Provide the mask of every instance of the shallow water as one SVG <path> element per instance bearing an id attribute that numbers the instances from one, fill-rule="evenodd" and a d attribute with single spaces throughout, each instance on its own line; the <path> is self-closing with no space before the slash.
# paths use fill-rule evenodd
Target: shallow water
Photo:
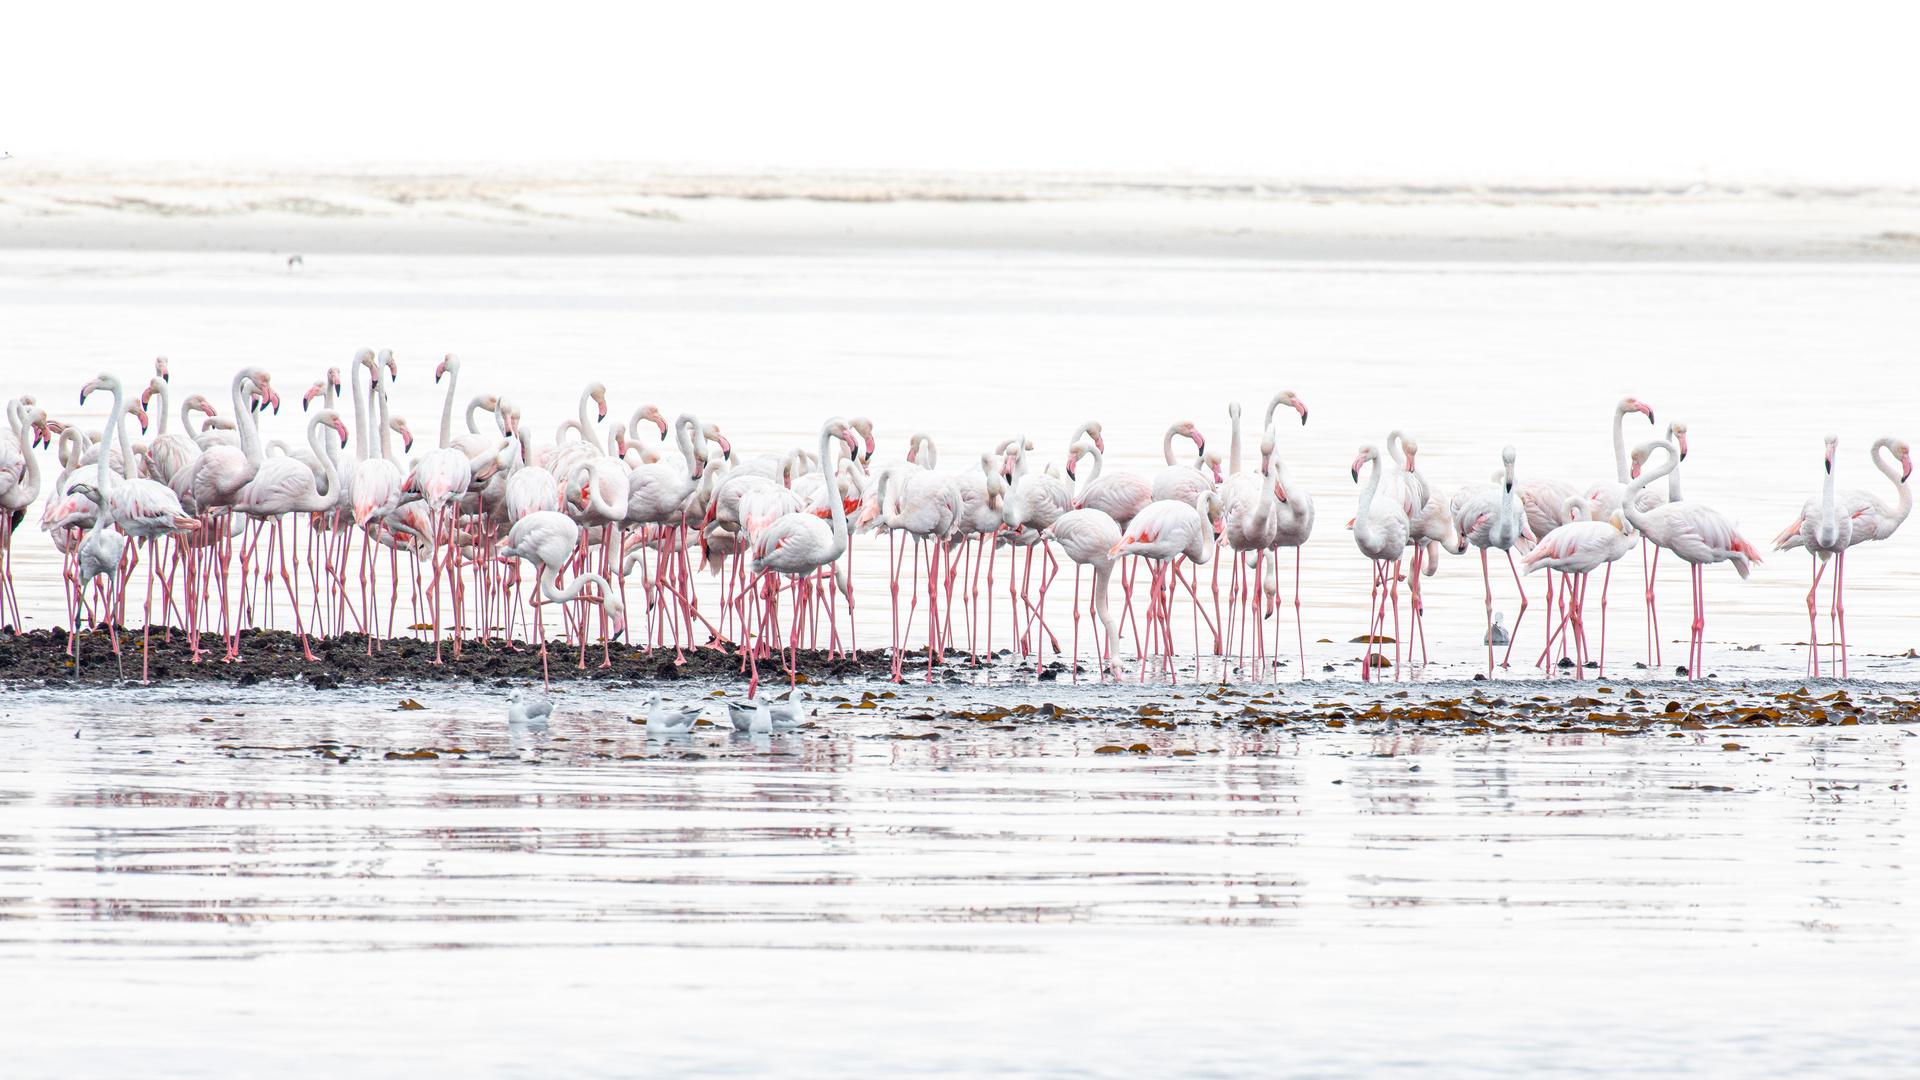
<path id="1" fill-rule="evenodd" d="M 1893 490 L 1863 459 L 1868 441 L 1881 434 L 1909 435 L 1920 392 L 1907 373 L 1918 333 L 1910 317 L 1920 270 L 1902 267 L 1293 263 L 931 252 L 823 257 L 448 257 L 314 256 L 290 273 L 282 255 L 0 251 L 0 362 L 9 394 L 30 391 L 70 418 L 75 387 L 103 366 L 134 382 L 157 352 L 172 357 L 176 400 L 197 389 L 226 407 L 226 380 L 241 363 L 266 363 L 289 400 L 360 345 L 391 345 L 404 363 L 396 406 L 430 442 L 441 403 L 428 372 L 446 351 L 465 360 L 459 398 L 490 389 L 518 398 L 540 439 L 572 411 L 580 385 L 605 380 L 615 420 L 647 401 L 721 422 L 743 454 L 812 443 L 824 415 L 868 414 L 878 423 L 882 460 L 901 455 L 909 432 L 933 433 L 951 470 L 1019 430 L 1037 439 L 1039 464 L 1063 459 L 1068 430 L 1088 417 L 1104 421 L 1112 468 L 1154 469 L 1166 424 L 1192 418 L 1214 442 L 1227 439 L 1226 401 L 1257 411 L 1276 390 L 1291 387 L 1313 408 L 1308 426 L 1282 425 L 1279 452 L 1319 505 L 1318 533 L 1303 553 L 1305 637 L 1343 642 L 1365 630 L 1366 566 L 1343 529 L 1357 491 L 1347 472 L 1357 446 L 1401 426 L 1421 439 L 1420 465 L 1443 492 L 1489 475 L 1504 443 L 1519 447 L 1520 467 L 1586 485 L 1611 475 L 1610 406 L 1628 392 L 1690 426 L 1686 495 L 1726 511 L 1762 547 L 1819 487 L 1821 435 L 1841 435 L 1840 485 Z M 1780 556 L 1742 583 L 1726 565 L 1709 570 L 1708 665 L 1722 674 L 1801 671 L 1808 558 Z M 1897 656 L 1918 644 L 1903 613 L 1920 590 L 1908 532 L 1853 554 L 1848 605 L 1856 676 L 1914 678 L 1920 664 Z M 1432 674 L 1460 677 L 1473 670 L 1484 619 L 1476 560 L 1452 557 L 1427 587 Z M 1610 604 L 1610 674 L 1646 659 L 1636 556 L 1627 557 Z M 34 515 L 19 540 L 23 598 L 40 626 L 62 617 L 56 573 Z M 886 635 L 883 541 L 863 540 L 855 550 L 862 644 Z M 1688 596 L 1680 568 L 1665 560 L 1661 637 L 1684 640 Z M 1049 605 L 1064 644 L 1069 590 L 1063 578 Z M 298 440 L 299 420 L 283 412 L 268 435 Z M 1350 648 L 1333 650 L 1338 679 L 1356 672 Z M 1512 623 L 1517 608 L 1510 579 L 1495 601 Z M 1535 604 L 1524 633 L 1539 634 L 1540 582 L 1529 581 Z M 1636 416 L 1630 441 L 1654 431 Z M 1666 645 L 1664 673 L 1681 650 Z"/>
<path id="2" fill-rule="evenodd" d="M 549 733 L 508 733 L 498 697 L 428 686 L 325 693 L 291 690 L 13 693 L 0 702 L 0 942 L 10 1075 L 632 1075 L 637 1073 L 863 1075 L 1615 1075 L 1866 1076 L 1904 1072 L 1916 1040 L 1910 723 L 1775 731 L 1662 735 L 1430 735 L 1392 729 L 1253 734 L 1200 722 L 1167 731 L 1117 730 L 1138 691 L 1056 688 L 1052 698 L 1098 720 L 1000 725 L 823 709 L 816 729 L 755 739 L 717 732 L 653 740 L 628 720 L 644 707 L 633 690 L 563 694 Z M 956 687 L 928 694 L 932 711 L 1028 698 Z M 1096 753 L 1145 739 L 1149 753 Z M 387 758 L 439 747 L 432 761 Z M 403 693 L 428 707 L 396 712 Z"/>

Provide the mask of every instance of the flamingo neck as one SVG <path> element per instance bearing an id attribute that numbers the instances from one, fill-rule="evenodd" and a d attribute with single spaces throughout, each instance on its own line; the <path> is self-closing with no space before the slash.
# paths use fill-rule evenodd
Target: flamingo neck
<path id="1" fill-rule="evenodd" d="M 232 395 L 235 411 L 235 423 L 240 437 L 243 456 L 255 470 L 264 462 L 264 452 L 253 415 L 250 399 L 243 403 L 242 391 L 253 369 L 247 369 L 233 379 Z"/>
<path id="2" fill-rule="evenodd" d="M 830 557 L 822 562 L 836 562 L 848 547 L 849 539 L 843 506 L 843 501 L 837 481 L 837 465 L 831 454 L 831 444 L 834 434 L 829 428 L 823 426 L 819 446 L 819 455 L 826 499 L 829 505 L 833 542 Z"/>
<path id="3" fill-rule="evenodd" d="M 1230 407 L 1231 428 L 1229 458 L 1229 475 L 1237 475 L 1241 472 L 1242 452 L 1241 410 L 1237 402 Z"/>
<path id="4" fill-rule="evenodd" d="M 350 378 L 350 391 L 353 399 L 354 415 L 354 429 L 353 440 L 355 461 L 362 462 L 368 459 L 367 411 L 366 392 L 362 385 L 363 381 L 362 373 L 365 365 L 356 361 L 352 366 Z"/>
<path id="5" fill-rule="evenodd" d="M 1617 406 L 1612 427 L 1612 435 L 1616 468 L 1616 481 L 1625 485 L 1630 480 L 1630 470 L 1624 436 L 1624 417 L 1628 410 Z"/>
<path id="6" fill-rule="evenodd" d="M 167 434 L 171 410 L 171 400 L 167 381 L 161 380 L 157 390 L 161 403 L 158 413 L 158 429 L 154 437 L 161 437 Z M 183 427 L 187 424 L 183 416 Z"/>
<path id="7" fill-rule="evenodd" d="M 438 447 L 442 449 L 449 448 L 451 444 L 452 420 L 456 390 L 459 374 L 459 362 L 449 356 L 446 364 L 445 371 L 448 378 L 448 383 L 443 403 Z"/>
<path id="8" fill-rule="evenodd" d="M 1357 539 L 1370 546 L 1378 539 L 1371 517 L 1372 504 L 1380 483 L 1382 471 L 1382 465 L 1379 453 L 1376 450 L 1372 457 L 1371 467 L 1368 479 L 1360 493 L 1354 521 L 1354 532 Z"/>

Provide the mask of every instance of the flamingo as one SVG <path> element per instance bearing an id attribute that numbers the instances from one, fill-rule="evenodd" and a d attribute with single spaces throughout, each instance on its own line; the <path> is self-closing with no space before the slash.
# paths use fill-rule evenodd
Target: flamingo
<path id="1" fill-rule="evenodd" d="M 580 538 L 580 526 L 565 514 L 551 509 L 529 513 L 513 526 L 497 557 L 503 561 L 525 560 L 534 563 L 540 594 L 533 602 L 537 623 L 540 607 L 546 603 L 568 603 L 576 600 L 600 604 L 610 622 L 609 635 L 616 636 L 625 628 L 625 609 L 602 575 L 592 572 L 578 573 L 564 591 L 558 587 L 559 574 L 574 555 Z M 544 682 L 550 689 L 547 646 L 544 630 L 539 629 Z M 582 595 L 582 590 L 590 584 L 599 586 L 600 596 Z M 580 668 L 585 669 L 584 619 L 582 629 Z"/>
<path id="2" fill-rule="evenodd" d="M 296 628 L 304 659 L 312 663 L 318 660 L 311 652 L 300 610 L 300 599 L 288 569 L 286 543 L 279 533 L 284 518 L 290 514 L 327 513 L 342 501 L 344 493 L 330 456 L 319 441 L 322 427 L 332 427 L 343 446 L 351 439 L 347 428 L 335 411 L 322 409 L 308 423 L 308 444 L 320 468 L 318 473 L 302 461 L 288 456 L 267 459 L 235 498 L 234 509 L 259 521 L 273 520 L 275 537 L 270 546 L 279 549 L 280 576 L 293 605 Z M 237 631 L 230 647 L 230 655 L 238 655 Z M 331 494 L 321 494 L 323 484 Z M 259 543 L 257 531 L 252 545 Z M 271 579 L 271 567 L 266 572 Z"/>
<path id="3" fill-rule="evenodd" d="M 1195 583 L 1182 579 L 1177 562 L 1183 558 L 1197 565 L 1209 562 L 1215 549 L 1216 526 L 1221 510 L 1219 494 L 1211 490 L 1196 493 L 1191 504 L 1170 500 L 1155 501 L 1137 513 L 1125 527 L 1122 536 L 1107 552 L 1110 560 L 1134 553 L 1154 563 L 1147 617 L 1150 629 L 1157 628 L 1163 649 L 1163 665 L 1170 674 L 1173 670 L 1173 654 L 1171 614 L 1172 586 L 1167 580 L 1170 575 L 1174 584 L 1186 583 L 1195 606 L 1196 667 L 1198 671 L 1198 630 L 1200 608 Z M 1145 658 L 1142 654 L 1142 679 L 1145 675 Z"/>
<path id="4" fill-rule="evenodd" d="M 1156 474 L 1150 486 L 1152 500 L 1190 502 L 1194 493 L 1199 490 L 1213 490 L 1222 480 L 1216 454 L 1210 475 L 1199 466 L 1207 465 L 1205 439 L 1192 421 L 1180 421 L 1170 426 L 1163 436 L 1163 454 L 1166 467 Z M 1172 440 L 1177 436 L 1182 436 L 1194 441 L 1198 465 L 1190 466 L 1177 464 L 1172 449 Z"/>
<path id="5" fill-rule="evenodd" d="M 1570 619 L 1576 644 L 1575 668 L 1576 678 L 1583 678 L 1586 649 L 1584 634 L 1584 602 L 1588 575 L 1593 570 L 1605 565 L 1610 578 L 1611 565 L 1633 548 L 1634 541 L 1621 526 L 1621 512 L 1616 509 L 1605 522 L 1588 519 L 1590 503 L 1584 498 L 1569 499 L 1568 511 L 1575 519 L 1550 531 L 1522 558 L 1529 574 L 1541 567 L 1577 580 L 1567 586 L 1570 592 L 1569 617 L 1562 619 L 1560 633 L 1564 639 L 1567 623 Z M 1604 678 L 1605 634 L 1605 584 L 1603 580 L 1601 632 L 1599 656 L 1599 675 Z"/>
<path id="6" fill-rule="evenodd" d="M 148 683 L 150 664 L 150 633 L 153 578 L 158 561 L 157 540 L 172 537 L 179 530 L 201 528 L 200 520 L 187 515 L 173 489 L 156 480 L 144 478 L 121 479 L 113 483 L 104 454 L 99 461 L 93 498 L 101 504 L 115 525 L 132 540 L 148 542 L 148 585 L 143 618 L 143 638 L 142 685 Z M 109 374 L 103 374 L 81 388 L 81 403 L 95 390 L 106 389 L 113 397 L 107 430 L 119 429 L 123 444 L 127 438 L 120 420 L 126 409 L 120 380 Z M 123 460 L 131 460 L 131 452 L 123 450 Z"/>
<path id="7" fill-rule="evenodd" d="M 1799 517 L 1775 538 L 1775 550 L 1805 547 L 1815 555 L 1814 589 L 1829 554 L 1836 556 L 1831 611 L 1840 648 L 1842 678 L 1847 674 L 1844 630 L 1843 573 L 1847 547 L 1889 538 L 1911 512 L 1913 497 L 1907 481 L 1913 471 L 1910 446 L 1903 440 L 1885 436 L 1874 441 L 1868 454 L 1872 464 L 1896 486 L 1896 502 L 1891 507 L 1869 492 L 1857 489 L 1833 494 L 1832 449 L 1829 445 L 1822 497 L 1808 499 Z M 1810 663 L 1817 676 L 1817 634 L 1810 639 Z M 1809 589 L 1809 624 L 1815 627 L 1814 592 Z M 1840 530 L 1828 521 L 1831 516 L 1845 525 L 1845 537 L 1837 535 Z M 1889 452 L 1889 458 L 1881 458 L 1883 449 Z"/>
<path id="8" fill-rule="evenodd" d="M 1395 678 L 1399 679 L 1399 612 L 1397 598 L 1398 565 L 1409 542 L 1410 522 L 1403 506 L 1377 498 L 1382 476 L 1382 455 L 1377 445 L 1362 445 L 1351 467 L 1354 482 L 1359 482 L 1359 470 L 1363 464 L 1371 463 L 1370 475 L 1360 494 L 1354 521 L 1354 538 L 1357 546 L 1373 565 L 1373 585 L 1374 597 L 1370 597 L 1370 621 L 1362 673 L 1363 681 L 1370 681 L 1379 639 L 1384 628 L 1386 606 L 1391 593 L 1394 608 L 1396 653 Z"/>
<path id="9" fill-rule="evenodd" d="M 775 573 L 799 579 L 813 576 L 823 568 L 834 565 L 848 549 L 850 541 L 842 499 L 828 499 L 830 523 L 804 511 L 785 514 L 771 523 L 752 539 L 750 572 L 756 579 Z M 824 487 L 830 491 L 837 490 L 837 479 L 832 472 L 831 441 L 837 437 L 843 439 L 852 453 L 859 454 L 858 443 L 845 421 L 836 417 L 823 422 L 819 437 L 819 459 Z M 792 646 L 793 659 L 788 664 L 790 679 L 797 676 L 800 593 L 796 579 L 796 599 Z M 756 649 L 749 649 L 749 661 L 753 668 L 748 694 L 753 697 L 758 681 Z M 777 595 L 769 588 L 769 603 L 777 602 Z"/>
<path id="10" fill-rule="evenodd" d="M 1082 567 L 1093 566 L 1091 608 L 1103 631 L 1102 643 L 1097 647 L 1100 670 L 1118 675 L 1117 644 L 1117 622 L 1110 613 L 1109 594 L 1114 561 L 1109 553 L 1122 539 L 1122 529 L 1103 510 L 1081 509 L 1063 513 L 1043 534 L 1058 544 L 1067 558 L 1075 564 L 1075 583 L 1073 649 L 1074 682 L 1079 671 L 1080 573 Z"/>
<path id="11" fill-rule="evenodd" d="M 1509 444 L 1502 451 L 1503 470 L 1496 484 L 1471 485 L 1458 491 L 1449 502 L 1456 534 L 1454 553 L 1463 553 L 1469 545 L 1480 549 L 1483 574 L 1487 628 L 1485 640 L 1488 645 L 1488 678 L 1493 676 L 1493 600 L 1487 551 L 1494 548 L 1506 553 L 1520 599 L 1520 607 L 1500 666 L 1507 666 L 1518 630 L 1528 605 L 1526 592 L 1513 558 L 1514 549 L 1533 539 L 1525 512 L 1516 494 L 1515 467 L 1518 452 Z"/>
<path id="12" fill-rule="evenodd" d="M 1656 545 L 1666 549 L 1692 566 L 1693 616 L 1687 669 L 1690 678 L 1698 678 L 1704 661 L 1704 565 L 1730 560 L 1743 580 L 1750 575 L 1750 564 L 1762 562 L 1759 551 L 1736 530 L 1731 521 L 1717 512 L 1696 502 L 1671 502 L 1644 512 L 1638 508 L 1637 496 L 1651 481 L 1671 474 L 1680 462 L 1681 452 L 1674 442 L 1658 440 L 1642 444 L 1642 450 L 1663 450 L 1668 458 L 1652 472 L 1643 472 L 1630 483 L 1621 507 L 1629 523 Z"/>

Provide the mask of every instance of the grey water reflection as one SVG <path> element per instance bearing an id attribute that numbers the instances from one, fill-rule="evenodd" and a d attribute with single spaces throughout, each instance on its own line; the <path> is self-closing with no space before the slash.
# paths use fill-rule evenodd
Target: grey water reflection
<path id="1" fill-rule="evenodd" d="M 510 731 L 493 696 L 423 687 L 424 711 L 396 712 L 387 693 L 269 691 L 250 695 L 9 694 L 0 728 L 0 958 L 24 1076 L 228 1072 L 241 1024 L 256 1067 L 379 1074 L 541 1070 L 622 1076 L 640 1039 L 653 1066 L 730 1072 L 775 1047 L 796 1074 L 960 1073 L 1207 1074 L 1285 1063 L 1285 1071 L 1449 1071 L 1467 1050 L 1536 1075 L 1690 1060 L 1751 1076 L 1870 1069 L 1913 1039 L 1914 864 L 1904 725 L 1742 732 L 1737 750 L 1720 736 L 1272 734 L 1195 725 L 1141 739 L 1106 722 L 920 727 L 843 711 L 789 735 L 737 736 L 716 704 L 694 735 L 649 739 L 626 693 L 560 694 L 549 732 Z M 503 1047 L 493 1017 L 516 1000 L 541 1021 L 540 1038 Z M 392 1033 L 396 1017 L 444 1047 L 431 1056 Z M 1142 1049 L 1124 1019 L 1182 1032 Z M 1399 1018 L 1389 1041 L 1367 1034 L 1366 1013 Z M 715 1019 L 745 1014 L 755 1023 L 720 1038 Z"/>

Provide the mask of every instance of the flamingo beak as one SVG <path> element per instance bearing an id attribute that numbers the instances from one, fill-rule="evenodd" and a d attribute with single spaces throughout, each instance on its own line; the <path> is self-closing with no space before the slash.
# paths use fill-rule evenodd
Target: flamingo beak
<path id="1" fill-rule="evenodd" d="M 1075 473 L 1074 464 L 1070 461 L 1066 467 L 1065 471 L 1067 476 L 1070 480 L 1077 479 Z"/>
<path id="2" fill-rule="evenodd" d="M 1678 439 L 1680 454 L 1680 459 L 1684 461 L 1688 454 L 1688 447 L 1685 435 L 1681 434 Z"/>
<path id="3" fill-rule="evenodd" d="M 1642 465 L 1640 462 L 1634 462 L 1630 470 L 1630 479 L 1636 479 L 1640 476 Z"/>
<path id="4" fill-rule="evenodd" d="M 1902 455 L 1902 460 L 1904 468 L 1902 479 L 1903 484 L 1913 472 L 1913 467 L 1910 455 Z"/>
<path id="5" fill-rule="evenodd" d="M 1637 410 L 1642 412 L 1648 417 L 1650 424 L 1655 423 L 1654 411 L 1646 403 L 1636 402 L 1635 407 Z"/>
<path id="6" fill-rule="evenodd" d="M 1301 401 L 1295 398 L 1294 406 L 1298 412 L 1303 426 L 1307 423 L 1308 415 L 1308 407 Z"/>
<path id="7" fill-rule="evenodd" d="M 342 420 L 336 418 L 333 423 L 333 426 L 339 435 L 343 448 L 350 440 L 350 436 L 347 428 Z"/>

